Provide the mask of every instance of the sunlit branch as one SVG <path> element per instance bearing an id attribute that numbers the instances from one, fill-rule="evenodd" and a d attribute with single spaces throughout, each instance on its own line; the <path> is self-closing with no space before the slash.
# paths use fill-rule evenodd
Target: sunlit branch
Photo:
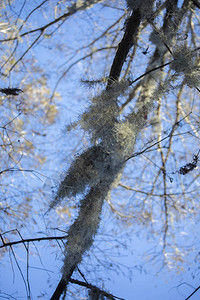
<path id="1" fill-rule="evenodd" d="M 126 106 L 130 103 L 135 96 L 138 90 L 141 89 L 141 82 L 138 82 L 133 88 L 128 96 L 126 101 L 122 104 L 120 108 L 120 112 L 122 112 Z"/>
<path id="2" fill-rule="evenodd" d="M 111 211 L 116 214 L 120 216 L 122 218 L 126 218 L 124 219 L 128 218 L 131 219 L 129 218 L 134 218 L 134 215 L 133 214 L 127 215 L 126 215 L 122 213 L 114 207 L 114 206 L 111 202 L 109 198 L 107 201 L 107 202 L 110 207 Z"/>
<path id="3" fill-rule="evenodd" d="M 14 48 L 9 56 L 5 61 L 0 68 L 1 71 L 4 67 L 14 55 L 15 54 L 19 43 L 17 39 L 16 44 Z M 5 73 L 4 76 L 7 76 Z"/>
<path id="4" fill-rule="evenodd" d="M 164 210 L 164 215 L 165 217 L 163 235 L 163 251 L 165 257 L 166 246 L 167 244 L 167 237 L 169 226 L 169 221 L 168 202 L 168 197 L 166 196 L 167 192 L 166 173 L 166 160 L 167 160 L 164 156 L 162 146 L 160 141 L 158 144 L 158 151 L 160 154 L 162 165 L 161 172 L 162 170 L 163 186 L 163 192 L 164 198 L 163 196 Z M 160 121 L 161 119 L 161 101 L 160 99 L 158 105 L 157 110 L 157 114 Z M 161 134 L 161 128 L 159 128 L 158 137 L 161 141 L 162 132 Z M 173 132 L 175 129 L 174 125 L 171 132 L 171 135 L 173 135 Z M 178 120 L 178 119 L 177 119 L 174 124 L 177 124 Z M 176 117 L 178 118 L 178 116 Z"/>
<path id="5" fill-rule="evenodd" d="M 175 131 L 177 127 L 176 124 L 180 124 L 179 116 L 180 114 L 180 100 L 183 90 L 183 83 L 182 83 L 178 92 L 176 102 L 176 114 L 174 122 L 175 127 L 174 125 L 172 128 L 171 135 L 169 139 L 168 149 L 166 154 L 165 157 L 165 164 L 170 154 L 172 143 L 173 134 Z M 186 118 L 190 115 L 188 115 L 183 118 L 186 120 L 188 119 Z"/>
<path id="6" fill-rule="evenodd" d="M 119 183 L 118 186 L 119 186 L 126 189 L 134 192 L 143 194 L 149 196 L 158 197 L 162 198 L 163 196 L 167 196 L 169 197 L 181 195 L 188 194 L 190 194 L 196 191 L 197 190 L 194 190 L 186 192 L 169 193 L 163 194 L 164 193 L 159 194 L 155 194 L 150 192 L 144 192 L 146 191 L 136 189 L 121 183 Z"/>

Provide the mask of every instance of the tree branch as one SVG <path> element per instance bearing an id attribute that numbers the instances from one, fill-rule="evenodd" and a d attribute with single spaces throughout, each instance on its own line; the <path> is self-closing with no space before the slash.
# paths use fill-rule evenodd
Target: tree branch
<path id="1" fill-rule="evenodd" d="M 134 37 L 137 35 L 139 27 L 141 20 L 141 15 L 140 10 L 133 10 L 131 17 L 128 19 L 124 35 L 121 41 L 118 46 L 118 50 L 117 51 L 111 67 L 107 88 L 108 89 L 111 84 L 115 81 L 117 81 L 119 77 L 124 63 L 130 49 L 134 44 Z"/>
<path id="2" fill-rule="evenodd" d="M 41 27 L 31 30 L 20 35 L 20 37 L 23 37 L 29 34 L 34 33 L 38 31 L 42 32 L 42 33 L 49 27 L 64 19 L 66 19 L 71 16 L 75 13 L 77 12 L 88 8 L 95 4 L 95 3 L 102 2 L 102 0 L 89 0 L 91 1 L 86 1 L 82 3 L 83 4 L 79 6 L 75 5 L 78 3 L 74 3 L 69 9 L 68 12 L 59 17 L 47 24 Z M 0 40 L 0 42 L 5 42 L 18 39 L 18 37 L 13 37 L 15 38 L 11 38 Z"/>
<path id="3" fill-rule="evenodd" d="M 3 245 L 0 245 L 0 249 L 1 248 L 12 246 L 14 245 L 23 243 L 28 242 L 40 241 L 47 240 L 59 240 L 66 239 L 67 237 L 67 235 L 62 236 L 56 237 L 55 236 L 36 238 L 24 239 L 16 241 L 5 243 L 2 239 Z M 2 234 L 1 237 L 2 238 Z"/>
<path id="4" fill-rule="evenodd" d="M 200 286 L 197 286 L 199 287 L 195 289 L 185 300 L 187 300 L 193 296 L 200 288 Z"/>
<path id="5" fill-rule="evenodd" d="M 198 8 L 200 9 L 200 4 L 198 0 L 192 0 L 193 4 Z"/>
<path id="6" fill-rule="evenodd" d="M 109 299 L 113 300 L 116 299 L 125 300 L 122 298 L 118 297 L 106 292 L 91 284 L 87 283 L 77 280 L 71 278 L 69 281 L 70 282 L 74 284 L 75 284 L 88 288 L 88 289 L 97 291 L 100 295 L 101 294 Z"/>

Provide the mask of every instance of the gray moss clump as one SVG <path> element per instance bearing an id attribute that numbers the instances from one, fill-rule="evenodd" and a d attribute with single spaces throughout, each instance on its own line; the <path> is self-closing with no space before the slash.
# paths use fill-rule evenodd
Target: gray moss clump
<path id="1" fill-rule="evenodd" d="M 99 225 L 101 212 L 104 201 L 108 194 L 110 190 L 111 183 L 115 180 L 115 174 L 114 174 L 108 178 L 104 178 L 97 186 L 92 187 L 86 196 L 81 200 L 79 214 L 77 218 L 71 226 L 68 232 L 68 239 L 66 245 L 64 262 L 63 271 L 63 277 L 67 278 L 74 266 L 76 266 L 81 260 L 83 255 L 91 246 L 93 242 L 93 239 L 97 231 Z"/>
<path id="2" fill-rule="evenodd" d="M 91 99 L 91 104 L 85 112 L 81 115 L 79 125 L 80 123 L 81 128 L 90 134 L 91 141 L 92 143 L 99 140 L 105 140 L 106 138 L 110 138 L 110 134 L 115 123 L 117 124 L 120 111 L 119 112 L 119 107 L 117 103 L 117 98 L 124 93 L 128 86 L 128 81 L 123 81 L 118 83 L 113 83 L 110 89 L 104 91 L 99 95 Z"/>
<path id="3" fill-rule="evenodd" d="M 191 49 L 184 45 L 185 46 L 180 46 L 173 51 L 173 61 L 171 65 L 171 67 L 175 72 L 179 74 L 183 73 L 190 73 L 192 70 L 194 66 L 194 54 L 191 50 Z"/>
<path id="4" fill-rule="evenodd" d="M 114 101 L 110 103 L 104 101 L 100 101 L 96 103 L 92 103 L 88 110 L 84 113 L 82 114 L 80 122 L 81 127 L 90 134 L 91 140 L 93 142 L 100 139 L 101 140 L 106 138 L 110 132 L 111 129 L 114 123 L 115 123 L 119 113 L 119 111 L 118 107 Z"/>
<path id="5" fill-rule="evenodd" d="M 137 113 L 132 112 L 121 121 L 119 119 L 119 107 L 117 103 L 117 96 L 121 95 L 127 86 L 127 82 L 123 82 L 118 84 L 113 84 L 112 88 L 98 96 L 93 98 L 90 107 L 80 116 L 80 123 L 83 129 L 90 134 L 91 142 L 93 144 L 98 141 L 100 143 L 89 148 L 75 158 L 58 188 L 56 195 L 50 205 L 50 209 L 51 209 L 60 203 L 63 198 L 67 198 L 74 197 L 79 194 L 83 194 L 94 187 L 98 187 L 105 180 L 110 183 L 108 194 L 111 191 L 113 184 L 112 180 L 116 179 L 118 174 L 122 173 L 126 160 L 132 153 L 137 135 L 143 127 L 146 121 L 146 115 L 151 105 L 149 104 L 141 106 Z"/>
<path id="6" fill-rule="evenodd" d="M 124 159 L 129 155 L 131 154 L 133 150 L 133 146 L 135 142 L 135 125 L 134 125 L 129 122 L 125 120 L 126 121 L 115 124 L 114 129 L 114 135 L 116 142 L 118 150 L 118 155 L 119 155 Z"/>
<path id="7" fill-rule="evenodd" d="M 185 77 L 185 82 L 188 86 L 193 87 L 197 87 L 200 83 L 200 69 L 199 58 L 197 54 L 197 51 L 195 51 L 191 49 L 185 45 L 183 45 L 174 50 L 173 53 L 173 57 L 174 59 L 171 65 L 171 67 L 175 72 L 178 75 L 184 75 Z"/>
<path id="8" fill-rule="evenodd" d="M 109 179 L 111 177 L 117 172 L 118 168 L 122 167 L 120 163 L 113 160 L 113 156 L 109 153 L 106 152 L 102 145 L 98 145 L 89 148 L 84 152 L 78 156 L 76 158 L 70 167 L 66 174 L 64 179 L 61 182 L 57 191 L 56 195 L 54 199 L 50 204 L 50 208 L 52 208 L 59 204 L 63 198 L 68 197 L 76 196 L 77 194 L 84 193 L 88 187 L 89 188 L 99 185 L 99 182 L 105 178 Z"/>
<path id="9" fill-rule="evenodd" d="M 148 19 L 152 19 L 153 12 L 152 8 L 154 4 L 155 1 L 153 0 L 126 0 L 127 5 L 128 9 L 133 10 L 140 10 L 142 18 Z"/>

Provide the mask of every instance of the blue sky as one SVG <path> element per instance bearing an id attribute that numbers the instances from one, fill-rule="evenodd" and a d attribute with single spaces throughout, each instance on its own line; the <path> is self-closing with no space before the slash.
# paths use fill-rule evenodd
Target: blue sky
<path id="1" fill-rule="evenodd" d="M 143 234 L 145 230 L 143 225 L 139 238 L 140 228 L 134 231 L 128 230 L 128 237 L 131 241 L 124 250 L 120 249 L 120 254 L 115 256 L 116 252 L 113 248 L 113 261 L 122 264 L 120 274 L 115 267 L 110 274 L 110 280 L 107 279 L 108 275 L 106 270 L 96 268 L 97 278 L 105 279 L 104 288 L 116 296 L 129 300 L 156 300 L 183 300 L 194 290 L 199 284 L 198 264 L 184 265 L 185 269 L 177 273 L 168 271 L 167 267 L 158 272 L 159 266 L 155 263 L 146 263 L 144 252 L 150 250 L 154 245 L 154 241 L 159 242 L 156 238 L 149 241 L 147 235 Z M 60 111 L 57 123 L 46 131 L 51 142 L 51 154 L 42 172 L 50 179 L 42 178 L 42 183 L 36 178 L 30 180 L 30 184 L 41 189 L 45 188 L 46 197 L 44 202 L 40 203 L 40 199 L 34 202 L 35 209 L 42 210 L 40 215 L 36 216 L 37 223 L 37 231 L 34 236 L 39 236 L 45 233 L 49 224 L 57 225 L 51 212 L 52 223 L 45 219 L 44 214 L 51 199 L 51 181 L 60 180 L 60 175 L 70 164 L 76 151 L 80 151 L 89 144 L 87 137 L 83 139 L 83 145 L 79 142 L 83 136 L 83 132 L 75 131 L 70 134 L 62 133 L 65 125 L 75 120 L 88 104 L 88 98 L 95 92 L 80 84 L 80 80 L 84 78 L 85 68 L 84 61 L 74 66 L 58 87 L 58 91 L 62 94 L 63 98 L 58 104 Z M 49 76 L 49 84 L 54 87 L 58 78 L 68 67 L 67 61 L 73 52 L 73 48 L 78 47 L 79 43 L 85 44 L 85 36 L 89 39 L 101 32 L 101 18 L 96 25 L 96 33 L 90 29 L 96 11 L 87 13 L 87 21 L 85 16 L 74 18 L 71 23 L 66 23 L 67 33 L 66 40 L 67 50 L 62 58 L 59 51 L 55 53 L 52 47 L 56 39 L 51 43 L 47 40 L 44 44 L 40 44 L 31 51 L 36 56 L 41 67 L 47 68 L 46 72 Z M 62 256 L 53 243 L 50 248 L 47 243 L 41 242 L 35 244 L 42 260 L 38 258 L 36 249 L 32 244 L 30 253 L 35 253 L 29 257 L 30 261 L 29 271 L 32 299 L 36 299 L 40 295 L 42 299 L 49 299 L 49 295 L 53 292 L 60 277 L 60 269 L 62 265 Z M 6 299 L 6 293 L 18 299 L 26 299 L 26 289 L 22 278 L 12 256 L 12 265 L 7 254 L 1 262 L 0 279 L 0 299 Z M 108 214 L 100 227 L 100 233 L 95 241 L 95 246 L 99 246 L 102 233 L 109 234 L 112 226 L 117 223 L 109 219 L 112 214 Z M 26 252 L 23 246 L 14 248 L 17 258 L 26 280 L 27 262 Z M 101 55 L 97 54 L 97 63 L 89 69 L 89 74 L 95 74 L 96 79 L 103 75 L 104 69 L 101 63 Z M 140 56 L 136 63 L 137 71 L 142 73 L 148 59 L 148 56 Z M 104 16 L 106 25 L 116 19 L 117 12 L 108 9 Z M 62 228 L 68 227 L 71 221 L 69 217 L 66 221 L 61 218 L 59 225 Z M 79 51 L 72 62 L 85 55 L 85 51 Z M 93 283 L 94 274 L 84 273 L 91 279 L 90 283 Z M 200 294 L 196 293 L 191 300 L 200 299 Z M 112 246 L 111 239 L 108 238 L 109 248 L 111 254 Z M 123 265 L 134 269 L 129 277 L 129 271 Z M 106 242 L 101 245 L 101 250 L 108 248 Z M 55 69 L 48 66 L 49 61 L 53 61 Z M 49 150 L 49 143 L 43 148 L 44 152 Z M 37 23 L 40 19 L 34 16 L 33 21 Z M 110 61 L 114 58 L 114 49 L 110 57 Z M 78 19 L 80 27 L 75 27 Z M 119 236 L 115 236 L 115 239 L 121 241 Z M 192 272 L 195 276 L 194 280 L 191 276 Z M 30 237 L 26 231 L 25 237 Z M 83 263 L 80 268 L 86 268 Z M 141 265 L 143 271 L 138 270 Z M 103 282 L 99 281 L 100 288 Z M 71 218 L 75 216 L 74 210 Z M 199 231 L 195 229 L 195 235 Z M 149 52 L 153 51 L 150 46 Z M 146 229 L 149 229 L 147 224 Z"/>

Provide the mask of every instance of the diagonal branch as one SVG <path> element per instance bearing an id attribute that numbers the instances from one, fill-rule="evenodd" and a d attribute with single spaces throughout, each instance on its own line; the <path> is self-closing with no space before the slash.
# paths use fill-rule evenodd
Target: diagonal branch
<path id="1" fill-rule="evenodd" d="M 124 35 L 121 41 L 118 46 L 118 49 L 112 64 L 109 76 L 107 88 L 108 89 L 111 84 L 115 81 L 117 81 L 120 75 L 122 68 L 130 49 L 134 44 L 134 40 L 137 35 L 139 27 L 141 20 L 141 15 L 140 10 L 136 9 L 138 10 L 133 10 L 131 17 L 128 19 Z"/>
<path id="2" fill-rule="evenodd" d="M 22 34 L 18 37 L 11 38 L 0 40 L 0 42 L 5 42 L 18 39 L 19 37 L 23 37 L 32 33 L 38 32 L 43 32 L 49 27 L 55 24 L 64 19 L 65 20 L 69 17 L 76 13 L 76 12 L 87 9 L 94 5 L 94 4 L 102 2 L 104 0 L 90 0 L 88 1 L 84 1 L 81 6 L 80 4 L 78 7 L 77 3 L 73 3 L 71 7 L 69 7 L 68 12 L 59 17 L 54 20 L 43 26 L 26 32 Z"/>
<path id="3" fill-rule="evenodd" d="M 192 0 L 193 4 L 198 8 L 200 9 L 200 2 L 197 0 Z"/>
<path id="4" fill-rule="evenodd" d="M 71 278 L 69 281 L 74 284 L 75 284 L 88 288 L 88 289 L 96 291 L 99 295 L 103 295 L 104 296 L 108 298 L 106 299 L 116 300 L 114 299 L 124 300 L 125 300 L 125 299 L 118 297 L 106 292 L 91 284 L 87 283 Z"/>

